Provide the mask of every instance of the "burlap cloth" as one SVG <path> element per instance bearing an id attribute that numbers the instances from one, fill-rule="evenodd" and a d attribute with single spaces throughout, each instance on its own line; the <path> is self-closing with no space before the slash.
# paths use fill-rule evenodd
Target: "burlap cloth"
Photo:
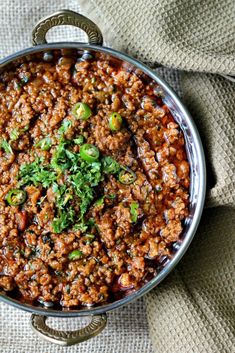
<path id="1" fill-rule="evenodd" d="M 103 31 L 106 43 L 110 46 L 128 53 L 154 66 L 157 62 L 172 68 L 184 70 L 180 75 L 176 70 L 160 69 L 160 73 L 180 94 L 191 112 L 200 131 L 207 157 L 208 185 L 206 208 L 198 231 L 190 249 L 175 271 L 161 284 L 144 298 L 147 310 L 147 318 L 143 301 L 138 301 L 109 315 L 109 324 L 104 333 L 87 343 L 67 349 L 68 352 L 137 353 L 230 353 L 235 352 L 234 325 L 235 312 L 234 277 L 235 263 L 234 259 L 235 209 L 235 86 L 217 74 L 235 74 L 235 0 L 82 0 L 78 1 L 28 0 L 0 1 L 1 18 L 0 23 L 0 57 L 13 52 L 29 44 L 28 36 L 33 25 L 40 17 L 62 8 L 69 8 L 78 11 L 80 5 L 83 13 L 87 15 L 97 23 Z M 64 349 L 43 342 L 31 333 L 28 322 L 29 315 L 1 304 L 0 341 L 0 351 L 6 353 L 23 353 L 30 352 L 41 353 L 64 352 Z M 74 30 L 61 28 L 51 33 L 50 38 L 77 39 L 79 34 Z M 55 320 L 53 326 L 75 328 L 78 324 L 77 320 L 63 321 Z M 153 346 L 151 347 L 148 331 L 147 320 L 148 318 L 149 332 Z"/>

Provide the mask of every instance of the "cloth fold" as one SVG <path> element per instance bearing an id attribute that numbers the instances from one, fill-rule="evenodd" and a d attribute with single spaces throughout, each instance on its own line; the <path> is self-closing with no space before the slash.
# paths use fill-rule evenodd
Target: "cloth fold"
<path id="1" fill-rule="evenodd" d="M 235 74 L 235 0 L 127 0 L 79 0 L 81 7 L 90 18 L 94 20 L 103 32 L 107 45 L 123 51 L 143 61 L 151 64 L 158 63 L 178 69 L 205 72 L 229 74 Z"/>

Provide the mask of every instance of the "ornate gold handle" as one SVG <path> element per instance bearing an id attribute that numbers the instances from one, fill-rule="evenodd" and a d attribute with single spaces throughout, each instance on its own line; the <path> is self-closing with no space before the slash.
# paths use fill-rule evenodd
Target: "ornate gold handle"
<path id="1" fill-rule="evenodd" d="M 91 322 L 85 327 L 81 329 L 74 331 L 61 331 L 53 329 L 46 325 L 46 321 L 47 317 L 45 316 L 37 315 L 33 314 L 31 317 L 31 324 L 33 328 L 37 333 L 41 337 L 50 342 L 63 346 L 70 346 L 87 340 L 95 336 L 101 332 L 105 327 L 107 322 L 107 318 L 106 314 L 92 316 Z"/>
<path id="2" fill-rule="evenodd" d="M 57 12 L 40 20 L 36 25 L 33 30 L 32 35 L 32 39 L 33 45 L 38 45 L 47 43 L 46 38 L 46 34 L 48 30 L 55 26 L 64 25 L 72 25 L 77 27 L 85 31 L 88 36 L 88 40 L 89 44 L 102 45 L 103 41 L 103 37 L 101 32 L 97 25 L 89 19 L 80 14 L 77 13 L 70 10 L 61 10 Z"/>

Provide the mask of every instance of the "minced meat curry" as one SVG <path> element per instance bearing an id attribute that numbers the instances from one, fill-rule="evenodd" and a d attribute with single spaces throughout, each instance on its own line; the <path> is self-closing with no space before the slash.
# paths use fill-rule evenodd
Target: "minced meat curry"
<path id="1" fill-rule="evenodd" d="M 159 88 L 154 81 L 146 81 L 137 73 L 113 64 L 107 56 L 97 54 L 94 59 L 87 61 L 78 60 L 72 56 L 55 56 L 53 61 L 49 62 L 37 59 L 20 64 L 14 69 L 6 71 L 0 75 L 0 287 L 3 291 L 16 293 L 22 301 L 32 303 L 38 302 L 46 306 L 78 307 L 82 305 L 100 305 L 122 297 L 139 288 L 157 274 L 163 265 L 173 256 L 174 246 L 179 241 L 188 212 L 189 196 L 189 165 L 186 154 L 184 136 L 169 110 L 163 102 Z"/>

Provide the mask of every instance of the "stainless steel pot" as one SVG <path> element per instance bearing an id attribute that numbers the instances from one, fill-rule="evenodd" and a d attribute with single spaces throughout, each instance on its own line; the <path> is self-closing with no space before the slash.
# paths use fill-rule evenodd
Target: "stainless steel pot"
<path id="1" fill-rule="evenodd" d="M 158 275 L 137 291 L 122 299 L 105 305 L 89 308 L 83 308 L 76 310 L 62 310 L 31 305 L 19 302 L 18 300 L 10 297 L 5 293 L 0 294 L 0 300 L 17 308 L 28 311 L 32 313 L 31 320 L 32 327 L 40 336 L 49 341 L 65 346 L 72 345 L 86 340 L 96 335 L 105 328 L 107 319 L 106 313 L 111 310 L 115 309 L 141 297 L 160 283 L 170 272 L 176 265 L 185 253 L 192 240 L 198 226 L 201 216 L 204 204 L 206 185 L 206 172 L 204 154 L 201 141 L 198 132 L 191 116 L 181 101 L 167 83 L 153 71 L 140 62 L 121 52 L 102 46 L 103 38 L 99 29 L 91 20 L 77 13 L 67 10 L 61 10 L 54 14 L 41 20 L 35 27 L 32 34 L 32 39 L 34 47 L 23 50 L 7 57 L 0 61 L 0 71 L 4 71 L 10 66 L 15 65 L 25 60 L 29 60 L 34 55 L 39 53 L 43 56 L 44 60 L 50 60 L 53 55 L 53 50 L 75 50 L 79 52 L 81 56 L 81 60 L 88 58 L 95 52 L 101 52 L 106 54 L 117 60 L 126 68 L 130 68 L 141 72 L 154 80 L 159 84 L 164 94 L 164 100 L 171 112 L 183 131 L 186 143 L 186 147 L 191 170 L 190 205 L 190 214 L 186 222 L 182 238 L 182 243 L 175 255 L 160 272 Z M 80 28 L 86 32 L 88 36 L 88 44 L 73 42 L 67 42 L 47 44 L 46 39 L 46 34 L 49 29 L 60 25 L 72 25 Z M 48 316 L 60 317 L 78 317 L 91 315 L 91 321 L 89 325 L 82 329 L 75 331 L 59 331 L 51 328 L 46 325 L 46 320 Z"/>

